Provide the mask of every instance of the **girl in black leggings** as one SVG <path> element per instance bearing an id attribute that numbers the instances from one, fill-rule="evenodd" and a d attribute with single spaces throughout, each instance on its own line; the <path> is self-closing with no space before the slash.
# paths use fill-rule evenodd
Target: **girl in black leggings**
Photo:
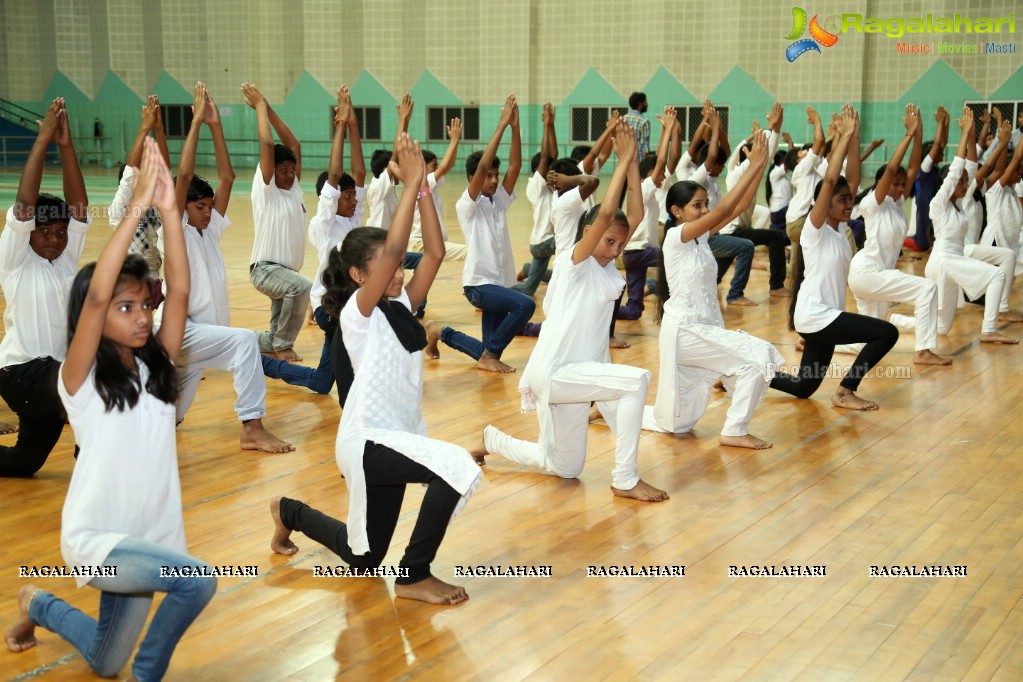
<path id="1" fill-rule="evenodd" d="M 889 322 L 861 315 L 844 312 L 846 288 L 851 252 L 848 240 L 841 232 L 851 213 L 856 189 L 840 173 L 852 139 L 858 138 L 859 118 L 850 105 L 843 108 L 841 129 L 825 178 L 815 187 L 815 202 L 803 228 L 800 244 L 803 259 L 796 272 L 790 318 L 791 327 L 801 335 L 805 343 L 799 370 L 796 375 L 777 373 L 770 386 L 800 398 L 807 398 L 815 392 L 826 376 L 836 344 L 861 343 L 865 345 L 832 397 L 832 404 L 838 407 L 860 410 L 877 410 L 877 403 L 856 396 L 860 381 L 893 347 L 899 336 L 897 328 Z M 849 172 L 857 176 L 853 184 L 858 185 L 859 166 L 858 159 L 850 159 Z"/>

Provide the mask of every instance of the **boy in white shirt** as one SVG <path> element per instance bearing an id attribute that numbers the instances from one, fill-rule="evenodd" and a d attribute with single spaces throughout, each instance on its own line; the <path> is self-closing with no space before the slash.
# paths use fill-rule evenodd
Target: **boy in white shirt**
<path id="1" fill-rule="evenodd" d="M 205 369 L 220 369 L 232 372 L 236 394 L 235 410 L 242 425 L 240 444 L 242 449 L 278 453 L 294 450 L 293 446 L 275 436 L 264 427 L 262 420 L 266 413 L 266 390 L 255 333 L 250 330 L 231 328 L 226 271 L 219 243 L 223 233 L 230 224 L 226 213 L 235 176 L 230 160 L 218 110 L 202 83 L 197 83 L 192 123 L 182 148 L 175 188 L 178 205 L 184 208 L 183 233 L 189 262 L 190 282 L 187 316 L 180 351 L 176 360 L 180 391 L 177 403 L 176 421 L 181 423 L 194 399 Z M 205 179 L 193 175 L 199 132 L 204 123 L 208 126 L 213 138 L 218 176 L 216 193 Z"/>
<path id="2" fill-rule="evenodd" d="M 271 299 L 270 330 L 257 333 L 260 351 L 288 361 L 301 361 L 293 347 L 304 320 L 312 282 L 299 273 L 304 259 L 305 207 L 299 182 L 301 174 L 301 147 L 298 140 L 256 87 L 249 82 L 241 87 L 244 100 L 257 114 L 260 160 L 254 176 L 251 193 L 255 232 L 250 264 L 250 280 L 256 289 Z M 284 144 L 274 144 L 271 126 Z"/>
<path id="3" fill-rule="evenodd" d="M 91 220 L 88 214 L 88 197 L 68 125 L 63 97 L 51 102 L 24 166 L 14 206 L 7 212 L 6 225 L 0 236 L 0 283 L 6 303 L 4 315 L 4 337 L 0 343 L 0 394 L 19 418 L 19 432 L 14 446 L 0 446 L 0 477 L 30 477 L 41 468 L 60 437 L 67 416 L 57 393 L 58 370 L 67 350 L 67 299 Z M 65 200 L 39 191 L 48 146 L 55 143 L 60 152 Z"/>
<path id="4" fill-rule="evenodd" d="M 314 320 L 325 334 L 318 367 L 312 368 L 264 356 L 262 360 L 264 374 L 268 377 L 282 380 L 289 384 L 305 387 L 316 393 L 328 394 L 335 382 L 331 349 L 338 321 L 323 308 L 322 301 L 326 291 L 322 278 L 332 252 L 338 249 L 346 236 L 354 229 L 362 224 L 364 214 L 366 190 L 364 186 L 366 171 L 357 122 L 347 86 L 339 88 L 334 132 L 328 169 L 319 176 L 316 186 L 318 201 L 317 209 L 309 224 L 308 233 L 309 242 L 317 249 L 319 265 L 310 294 Z M 344 139 L 346 132 L 351 138 L 352 175 L 343 172 Z M 343 405 L 343 398 L 339 393 L 339 399 Z"/>
<path id="5" fill-rule="evenodd" d="M 533 207 L 533 228 L 530 235 L 529 246 L 533 261 L 524 269 L 525 279 L 511 288 L 530 296 L 535 295 L 541 281 L 549 281 L 548 263 L 555 252 L 555 242 L 553 225 L 551 219 L 554 191 L 547 183 L 547 174 L 551 164 L 557 158 L 557 145 L 554 127 L 554 110 L 550 102 L 544 104 L 542 116 L 543 132 L 541 143 L 541 151 L 536 154 L 531 161 L 532 174 L 527 184 L 527 198 Z"/>
<path id="6" fill-rule="evenodd" d="M 503 351 L 529 320 L 536 307 L 531 298 L 510 288 L 515 281 L 515 269 L 507 223 L 507 209 L 515 198 L 514 189 L 521 167 L 521 147 L 518 112 L 515 96 L 511 94 L 507 99 L 496 130 L 484 152 L 476 152 L 468 158 L 466 166 L 469 185 L 456 205 L 456 211 L 469 247 L 462 278 L 465 296 L 471 304 L 482 311 L 482 341 L 448 327 L 441 328 L 436 322 L 427 322 L 428 345 L 425 353 L 431 357 L 438 357 L 438 340 L 476 359 L 478 368 L 489 371 L 508 373 L 516 369 L 500 361 Z M 512 135 L 509 164 L 502 183 L 498 182 L 499 159 L 495 156 L 504 132 L 510 126 Z"/>
<path id="7" fill-rule="evenodd" d="M 439 163 L 435 153 L 427 150 L 422 151 L 427 173 L 426 179 L 436 210 L 445 248 L 445 261 L 464 261 L 468 251 L 466 245 L 448 241 L 449 237 L 444 224 L 442 199 L 437 189 L 444 183 L 446 174 L 454 167 L 457 156 L 457 150 L 461 135 L 461 121 L 457 117 L 451 120 L 447 131 L 450 141 L 449 146 L 444 156 Z M 417 205 L 413 218 L 412 230 L 409 242 L 409 252 L 423 253 L 422 227 L 419 210 Z"/>

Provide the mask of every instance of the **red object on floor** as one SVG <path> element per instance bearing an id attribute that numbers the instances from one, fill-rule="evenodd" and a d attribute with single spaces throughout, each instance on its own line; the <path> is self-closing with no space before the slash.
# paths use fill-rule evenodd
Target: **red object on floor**
<path id="1" fill-rule="evenodd" d="M 903 243 L 904 247 L 916 252 L 921 252 L 925 250 L 920 248 L 912 237 L 906 237 Z"/>

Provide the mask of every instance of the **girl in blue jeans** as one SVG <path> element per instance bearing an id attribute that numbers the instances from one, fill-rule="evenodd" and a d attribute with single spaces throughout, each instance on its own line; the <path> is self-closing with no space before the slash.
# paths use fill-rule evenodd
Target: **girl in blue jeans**
<path id="1" fill-rule="evenodd" d="M 179 394 L 175 365 L 184 333 L 190 278 L 181 222 L 170 175 L 154 141 L 147 139 L 131 205 L 97 263 L 84 266 L 73 281 L 68 306 L 68 353 L 59 373 L 58 390 L 81 450 L 73 472 L 62 515 L 61 552 L 79 587 L 88 585 L 101 591 L 98 620 L 31 584 L 19 590 L 20 619 L 5 631 L 4 640 L 11 652 L 20 652 L 35 646 L 35 625 L 40 625 L 72 643 L 96 674 L 109 678 L 121 670 L 134 649 L 157 591 L 166 593 L 134 658 L 130 680 L 161 680 L 178 641 L 216 592 L 216 581 L 207 565 L 188 555 L 184 533 L 175 442 L 175 402 Z M 163 322 L 154 336 L 148 266 L 141 256 L 126 256 L 139 216 L 154 205 L 160 213 L 164 229 L 166 287 Z"/>

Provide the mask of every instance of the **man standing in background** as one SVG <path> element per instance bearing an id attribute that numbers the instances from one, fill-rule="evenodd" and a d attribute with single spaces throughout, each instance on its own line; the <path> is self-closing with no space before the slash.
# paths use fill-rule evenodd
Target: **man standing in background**
<path id="1" fill-rule="evenodd" d="M 629 111 L 624 118 L 625 122 L 634 130 L 636 138 L 638 159 L 642 160 L 650 150 L 650 142 L 651 130 L 650 121 L 643 114 L 648 110 L 647 96 L 641 92 L 633 92 L 629 98 Z"/>

